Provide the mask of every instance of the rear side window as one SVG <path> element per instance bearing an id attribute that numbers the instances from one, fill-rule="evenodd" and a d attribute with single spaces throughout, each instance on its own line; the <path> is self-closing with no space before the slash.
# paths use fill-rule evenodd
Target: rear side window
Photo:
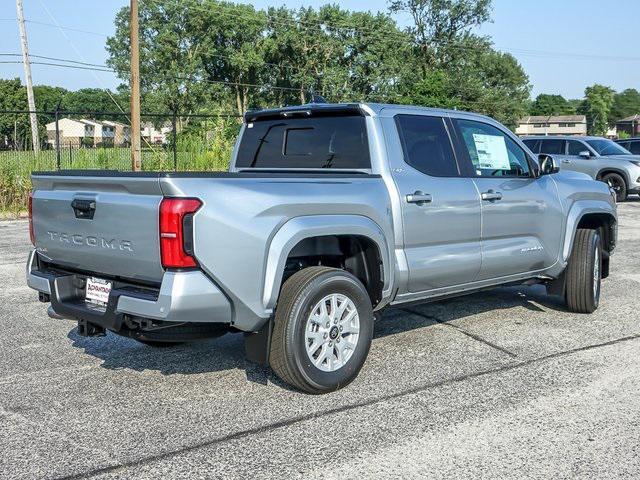
<path id="1" fill-rule="evenodd" d="M 322 117 L 272 119 L 253 122 L 247 124 L 240 142 L 236 164 L 240 168 L 282 168 L 287 169 L 310 168 L 354 169 L 367 169 L 371 168 L 365 120 L 363 116 L 326 116 Z"/>
<path id="2" fill-rule="evenodd" d="M 560 155 L 564 154 L 564 140 L 556 139 L 546 139 L 541 141 L 541 146 L 540 153 L 545 154 L 551 155 L 556 154 L 560 154 Z"/>
<path id="3" fill-rule="evenodd" d="M 458 176 L 459 172 L 449 137 L 442 118 L 417 115 L 397 115 L 396 121 L 404 152 L 405 162 L 421 172 L 431 176 L 442 177 Z"/>
<path id="4" fill-rule="evenodd" d="M 540 140 L 532 139 L 525 139 L 527 140 L 523 140 L 523 142 L 534 154 L 540 153 Z"/>

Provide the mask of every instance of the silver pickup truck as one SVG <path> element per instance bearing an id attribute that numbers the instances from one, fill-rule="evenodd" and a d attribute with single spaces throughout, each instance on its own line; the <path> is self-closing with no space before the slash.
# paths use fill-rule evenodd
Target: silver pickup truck
<path id="1" fill-rule="evenodd" d="M 270 365 L 283 380 L 308 393 L 322 393 L 344 387 L 356 377 L 367 356 L 373 336 L 374 318 L 387 306 L 454 296 L 507 284 L 543 283 L 550 293 L 563 296 L 570 311 L 590 314 L 598 307 L 601 279 L 607 276 L 617 233 L 616 203 L 607 185 L 575 172 L 559 173 L 552 156 L 537 158 L 505 127 L 489 118 L 469 113 L 403 106 L 363 104 L 316 104 L 247 113 L 228 173 L 129 173 L 102 171 L 34 173 L 30 212 L 33 249 L 27 263 L 27 282 L 49 306 L 51 317 L 77 320 L 80 335 L 104 335 L 107 330 L 154 346 L 244 331 L 248 358 Z"/>

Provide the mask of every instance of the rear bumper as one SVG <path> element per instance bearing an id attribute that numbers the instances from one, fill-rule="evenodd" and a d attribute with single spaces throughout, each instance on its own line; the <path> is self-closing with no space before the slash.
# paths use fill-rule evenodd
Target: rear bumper
<path id="1" fill-rule="evenodd" d="M 27 264 L 26 278 L 28 286 L 49 297 L 54 312 L 65 318 L 85 321 L 113 331 L 118 331 L 122 329 L 127 316 L 166 322 L 189 323 L 207 323 L 230 324 L 232 319 L 231 303 L 218 287 L 200 270 L 175 272 L 166 271 L 159 288 L 138 288 L 125 283 L 114 281 L 106 308 L 100 308 L 87 304 L 84 300 L 84 287 L 85 275 L 45 268 L 40 268 L 37 254 L 34 249 L 30 254 Z"/>

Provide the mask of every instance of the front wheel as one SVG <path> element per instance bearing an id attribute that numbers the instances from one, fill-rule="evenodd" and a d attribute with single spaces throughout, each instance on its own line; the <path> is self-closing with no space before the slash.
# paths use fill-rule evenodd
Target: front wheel
<path id="1" fill-rule="evenodd" d="M 591 229 L 577 229 L 566 273 L 566 300 L 569 311 L 580 313 L 591 313 L 595 311 L 600 303 L 602 252 L 599 231 Z"/>
<path id="2" fill-rule="evenodd" d="M 276 311 L 270 353 L 270 366 L 282 380 L 307 393 L 318 394 L 333 391 L 348 385 L 358 374 L 367 356 L 373 336 L 373 315 L 371 301 L 362 283 L 353 275 L 343 270 L 325 267 L 310 267 L 297 272 L 288 279 L 283 286 Z"/>
<path id="3" fill-rule="evenodd" d="M 627 198 L 627 188 L 626 183 L 623 177 L 616 173 L 608 173 L 602 177 L 602 181 L 615 191 L 616 197 L 616 202 L 624 202 Z"/>

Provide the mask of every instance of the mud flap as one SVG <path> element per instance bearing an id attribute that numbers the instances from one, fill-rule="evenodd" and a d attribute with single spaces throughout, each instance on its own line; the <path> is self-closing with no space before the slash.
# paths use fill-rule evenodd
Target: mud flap
<path id="1" fill-rule="evenodd" d="M 269 364 L 269 353 L 274 321 L 271 317 L 258 332 L 245 333 L 245 351 L 247 360 L 251 362 L 266 366 Z"/>
<path id="2" fill-rule="evenodd" d="M 566 274 L 565 276 L 566 268 L 557 278 L 546 283 L 546 289 L 548 295 L 554 295 L 559 296 L 564 298 L 566 290 Z"/>

